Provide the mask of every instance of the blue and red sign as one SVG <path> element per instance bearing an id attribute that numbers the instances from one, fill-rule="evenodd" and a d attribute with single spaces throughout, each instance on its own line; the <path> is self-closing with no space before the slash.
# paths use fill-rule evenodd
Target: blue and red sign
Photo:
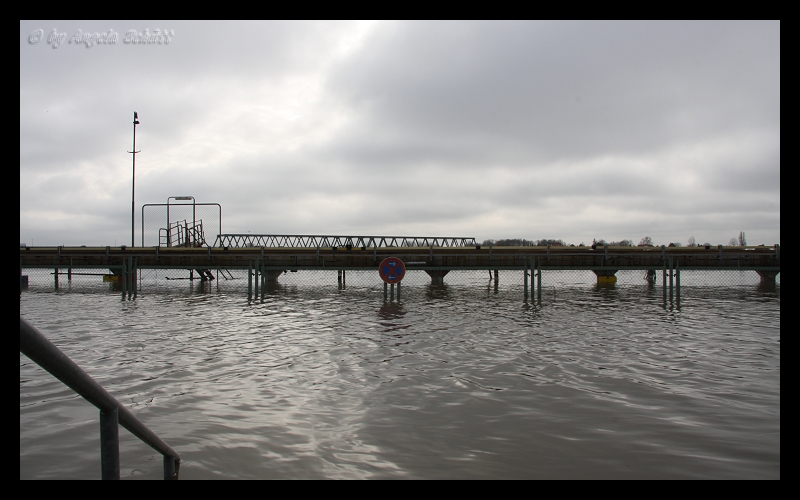
<path id="1" fill-rule="evenodd" d="M 379 273 L 382 280 L 387 283 L 392 284 L 400 282 L 403 278 L 405 274 L 405 265 L 400 259 L 393 257 L 389 257 L 382 261 L 379 266 Z"/>

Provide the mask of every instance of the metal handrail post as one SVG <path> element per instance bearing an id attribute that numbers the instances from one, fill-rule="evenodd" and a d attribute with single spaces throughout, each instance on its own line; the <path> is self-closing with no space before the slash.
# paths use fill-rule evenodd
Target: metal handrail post
<path id="1" fill-rule="evenodd" d="M 90 376 L 52 343 L 44 335 L 22 318 L 20 318 L 20 352 L 42 367 L 101 411 L 107 413 L 117 409 L 119 424 L 165 457 L 165 479 L 178 479 L 180 457 L 174 450 L 133 415 L 131 411 L 112 396 Z M 167 458 L 170 459 L 171 469 L 167 467 Z"/>
<path id="2" fill-rule="evenodd" d="M 115 408 L 109 411 L 100 411 L 101 457 L 101 476 L 103 480 L 120 480 L 119 441 L 118 410 L 119 409 Z"/>

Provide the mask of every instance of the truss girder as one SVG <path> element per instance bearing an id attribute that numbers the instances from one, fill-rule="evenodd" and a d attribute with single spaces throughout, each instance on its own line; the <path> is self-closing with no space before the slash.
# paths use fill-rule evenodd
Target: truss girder
<path id="1" fill-rule="evenodd" d="M 428 247 L 469 247 L 478 245 L 474 238 L 464 237 L 420 237 L 398 236 L 342 236 L 320 235 L 269 235 L 247 234 L 220 234 L 217 239 L 214 246 L 221 247 L 242 248 L 246 247 L 285 248 L 334 248 L 351 246 L 357 248 Z"/>

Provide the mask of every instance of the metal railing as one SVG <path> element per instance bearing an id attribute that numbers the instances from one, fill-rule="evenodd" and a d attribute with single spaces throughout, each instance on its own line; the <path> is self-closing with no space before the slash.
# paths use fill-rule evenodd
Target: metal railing
<path id="1" fill-rule="evenodd" d="M 171 208 L 181 214 L 176 220 L 182 218 L 189 219 L 185 215 L 185 209 L 191 208 L 191 217 L 193 221 L 204 220 L 207 229 L 211 223 L 211 232 L 215 235 L 222 232 L 222 217 L 220 203 L 168 203 L 164 204 L 142 204 L 141 222 L 141 247 L 159 244 L 153 239 L 158 231 L 158 238 L 164 234 L 166 228 L 170 227 L 174 221 L 170 218 L 176 214 L 169 212 Z M 216 207 L 217 217 L 211 217 L 207 209 Z M 158 213 L 163 206 L 163 216 Z M 166 246 L 162 240 L 160 246 Z M 169 197 L 173 199 L 178 197 Z M 206 215 L 205 219 L 202 214 Z"/>
<path id="2" fill-rule="evenodd" d="M 20 352 L 50 373 L 100 410 L 101 438 L 101 471 L 102 479 L 120 479 L 118 424 L 121 425 L 141 440 L 163 455 L 164 479 L 178 479 L 180 457 L 175 451 L 134 416 L 132 412 L 111 395 L 91 377 L 35 328 L 20 317 Z"/>
<path id="3" fill-rule="evenodd" d="M 234 248 L 253 247 L 263 247 L 272 248 L 276 247 L 295 248 L 336 248 L 340 247 L 363 248 L 420 247 L 472 247 L 477 246 L 475 239 L 470 237 L 424 237 L 402 236 L 342 236 L 320 235 L 289 235 L 247 234 L 220 234 L 215 242 L 214 247 L 230 247 Z"/>
<path id="4" fill-rule="evenodd" d="M 192 221 L 182 220 L 170 224 L 169 228 L 161 228 L 159 231 L 159 246 L 170 247 L 200 247 L 205 245 L 205 240 L 202 220 Z"/>

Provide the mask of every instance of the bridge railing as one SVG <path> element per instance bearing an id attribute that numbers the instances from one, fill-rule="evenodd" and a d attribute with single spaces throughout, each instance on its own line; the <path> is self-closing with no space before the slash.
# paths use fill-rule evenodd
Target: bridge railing
<path id="1" fill-rule="evenodd" d="M 35 328 L 20 317 L 20 352 L 50 373 L 100 410 L 101 436 L 101 469 L 102 479 L 120 479 L 118 424 L 120 424 L 134 435 L 163 455 L 164 479 L 178 479 L 180 457 L 175 451 L 133 415 L 129 409 L 123 405 Z"/>
<path id="2" fill-rule="evenodd" d="M 205 239 L 202 220 L 192 221 L 183 220 L 174 222 L 170 224 L 169 228 L 161 228 L 159 231 L 159 246 L 170 247 L 199 247 L 206 244 Z"/>

